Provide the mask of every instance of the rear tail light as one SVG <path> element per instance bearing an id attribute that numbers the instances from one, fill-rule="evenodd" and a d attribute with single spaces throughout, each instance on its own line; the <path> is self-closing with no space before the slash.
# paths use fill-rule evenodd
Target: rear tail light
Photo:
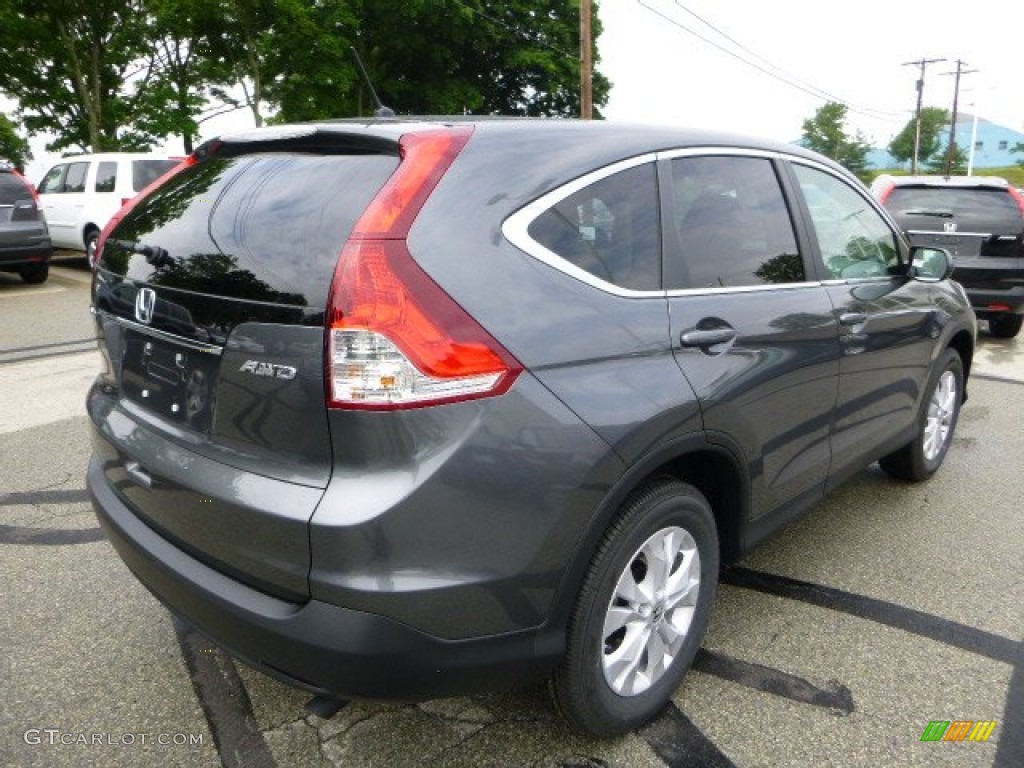
<path id="1" fill-rule="evenodd" d="M 341 254 L 332 284 L 328 316 L 327 360 L 328 406 L 337 408 L 389 410 L 424 406 L 504 394 L 522 370 L 521 364 L 421 269 L 410 254 L 405 239 L 423 203 L 471 136 L 470 127 L 405 135 L 400 142 L 401 164 L 361 217 Z"/>
<path id="2" fill-rule="evenodd" d="M 17 169 L 13 169 L 14 175 L 19 177 L 27 186 L 33 198 L 36 207 L 38 208 L 40 204 L 40 198 L 36 186 L 23 176 Z"/>
<path id="3" fill-rule="evenodd" d="M 892 193 L 895 187 L 894 183 L 888 182 L 879 192 L 878 197 L 879 203 L 884 205 L 885 203 Z"/>
<path id="4" fill-rule="evenodd" d="M 194 154 L 189 156 L 149 184 L 132 198 L 122 198 L 121 207 L 108 222 L 101 232 L 97 244 L 90 266 L 95 269 L 100 262 L 104 245 L 110 233 L 136 205 L 142 199 L 164 183 L 182 171 L 198 162 L 198 157 Z"/>
<path id="5" fill-rule="evenodd" d="M 1009 188 L 1010 195 L 1015 199 L 1022 212 L 1022 215 L 1024 215 L 1024 194 L 1022 194 L 1021 190 L 1011 185 Z"/>

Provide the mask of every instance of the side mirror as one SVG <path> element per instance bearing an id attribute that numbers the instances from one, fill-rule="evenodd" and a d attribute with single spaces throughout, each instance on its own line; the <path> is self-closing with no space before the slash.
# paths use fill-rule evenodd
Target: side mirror
<path id="1" fill-rule="evenodd" d="M 911 249 L 910 255 L 911 261 L 907 276 L 911 278 L 927 282 L 936 282 L 946 279 L 952 274 L 954 266 L 953 259 L 950 253 L 946 249 L 916 246 Z"/>

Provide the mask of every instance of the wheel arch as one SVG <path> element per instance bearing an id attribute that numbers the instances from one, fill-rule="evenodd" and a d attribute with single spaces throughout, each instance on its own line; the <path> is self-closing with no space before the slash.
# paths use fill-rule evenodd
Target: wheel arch
<path id="1" fill-rule="evenodd" d="M 749 514 L 748 477 L 742 463 L 730 448 L 718 441 L 712 442 L 702 433 L 668 443 L 647 453 L 626 470 L 599 506 L 584 530 L 563 574 L 553 604 L 552 621 L 567 623 L 594 555 L 624 502 L 632 492 L 654 477 L 667 476 L 695 486 L 707 498 L 715 518 L 722 564 L 735 560 L 743 550 L 743 522 Z"/>
<path id="2" fill-rule="evenodd" d="M 89 237 L 92 232 L 101 233 L 101 228 L 91 221 L 84 224 L 82 228 L 82 233 L 81 240 L 84 248 L 87 244 Z"/>
<path id="3" fill-rule="evenodd" d="M 974 352 L 974 341 L 970 333 L 966 330 L 960 330 L 950 338 L 947 347 L 956 351 L 960 357 L 963 368 L 964 390 L 962 394 L 962 402 L 966 402 L 967 398 L 967 383 L 969 379 Z"/>

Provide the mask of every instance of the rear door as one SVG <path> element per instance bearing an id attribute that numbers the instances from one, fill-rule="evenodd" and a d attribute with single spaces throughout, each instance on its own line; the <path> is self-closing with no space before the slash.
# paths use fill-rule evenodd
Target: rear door
<path id="1" fill-rule="evenodd" d="M 292 598 L 308 594 L 308 521 L 330 476 L 332 456 L 323 380 L 324 318 L 328 289 L 341 250 L 356 220 L 398 164 L 397 152 L 349 152 L 344 145 L 307 142 L 297 149 L 284 142 L 262 142 L 258 147 L 224 145 L 219 153 L 183 171 L 139 203 L 116 226 L 105 243 L 94 285 L 94 304 L 108 367 L 106 391 L 117 396 L 91 406 L 93 417 L 113 452 L 105 463 L 106 476 L 142 519 L 191 554 L 261 589 Z"/>
<path id="2" fill-rule="evenodd" d="M 731 154 L 687 151 L 663 162 L 663 175 L 671 192 L 665 195 L 666 283 L 669 292 L 671 334 L 677 362 L 698 396 L 705 426 L 712 440 L 724 441 L 750 469 L 753 518 L 762 518 L 781 508 L 795 509 L 822 495 L 830 458 L 829 425 L 836 400 L 838 366 L 837 325 L 826 290 L 816 281 L 806 250 L 800 247 L 774 157 L 753 153 Z"/>
<path id="3" fill-rule="evenodd" d="M 939 328 L 929 285 L 906 278 L 900 260 L 906 258 L 899 236 L 864 189 L 828 168 L 794 160 L 791 166 L 796 183 L 808 204 L 804 210 L 815 236 L 813 250 L 839 324 L 840 358 L 839 394 L 832 435 L 834 474 L 840 479 L 844 468 L 857 467 L 904 442 L 915 417 Z"/>

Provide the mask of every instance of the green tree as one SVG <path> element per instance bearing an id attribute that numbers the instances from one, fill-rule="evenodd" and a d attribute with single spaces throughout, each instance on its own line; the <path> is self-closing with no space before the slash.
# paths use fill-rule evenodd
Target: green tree
<path id="1" fill-rule="evenodd" d="M 150 25 L 142 0 L 0 0 L 0 91 L 18 101 L 20 114 L 29 134 L 48 130 L 57 136 L 48 149 L 75 147 L 96 151 L 146 146 L 156 138 L 135 129 L 142 111 L 153 106 L 145 98 L 152 73 L 152 59 L 148 56 Z"/>
<path id="2" fill-rule="evenodd" d="M 948 146 L 933 156 L 925 166 L 926 171 L 933 174 L 947 174 Z M 949 175 L 965 175 L 967 167 L 967 156 L 958 144 L 954 147 L 953 158 L 953 162 L 949 170 Z"/>
<path id="3" fill-rule="evenodd" d="M 514 0 L 499 4 L 478 0 L 364 0 L 359 44 L 383 99 L 398 111 L 416 114 L 463 113 L 569 117 L 579 115 L 579 4 L 555 0 Z M 611 83 L 597 71 L 594 77 L 594 105 L 606 104 Z M 602 27 L 595 12 L 592 31 L 596 40 Z M 601 60 L 595 47 L 594 62 Z"/>
<path id="4" fill-rule="evenodd" d="M 9 161 L 20 170 L 24 170 L 25 165 L 32 157 L 28 141 L 18 134 L 16 123 L 3 114 L 0 114 L 0 159 L 5 159 Z"/>
<path id="5" fill-rule="evenodd" d="M 804 120 L 802 142 L 804 146 L 816 151 L 836 161 L 858 176 L 864 174 L 867 164 L 867 156 L 871 146 L 859 131 L 855 136 L 849 136 L 844 129 L 847 110 L 846 105 L 838 102 L 828 102 L 816 111 L 814 117 Z"/>
<path id="6" fill-rule="evenodd" d="M 1024 142 L 1016 142 L 1014 146 L 1010 150 L 1012 154 L 1024 154 Z M 1024 166 L 1024 157 L 1016 164 Z"/>
<path id="7" fill-rule="evenodd" d="M 935 107 L 924 107 L 921 112 L 921 127 L 918 157 L 920 163 L 926 162 L 940 151 L 942 143 L 941 139 L 944 128 L 949 125 L 950 117 L 949 111 L 943 108 Z M 916 128 L 916 120 L 913 116 L 898 134 L 892 139 L 887 148 L 890 154 L 901 163 L 909 162 L 913 157 Z"/>
<path id="8" fill-rule="evenodd" d="M 276 122 L 371 114 L 374 109 L 349 48 L 361 51 L 379 94 L 399 113 L 459 113 L 570 116 L 579 113 L 578 4 L 561 0 L 515 0 L 499 5 L 480 0 L 125 0 L 0 0 L 0 92 L 17 100 L 29 134 L 45 131 L 57 135 L 49 149 L 76 147 L 93 151 L 142 148 L 177 133 L 189 149 L 208 113 L 247 108 L 258 126 L 274 111 Z M 610 84 L 600 73 L 594 73 L 594 105 L 606 104 Z M 595 40 L 601 29 L 596 13 L 593 24 Z"/>

